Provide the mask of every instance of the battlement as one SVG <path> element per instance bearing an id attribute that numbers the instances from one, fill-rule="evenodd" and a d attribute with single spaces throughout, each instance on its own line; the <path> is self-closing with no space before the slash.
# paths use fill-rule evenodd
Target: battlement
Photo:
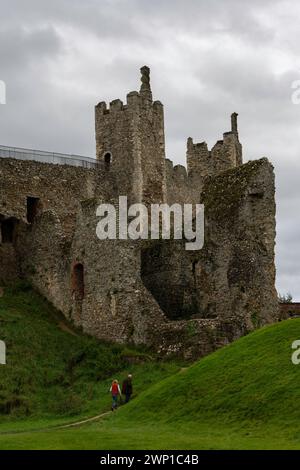
<path id="1" fill-rule="evenodd" d="M 242 147 L 239 141 L 238 135 L 237 118 L 238 114 L 234 112 L 231 116 L 231 131 L 225 132 L 223 134 L 223 139 L 217 141 L 215 145 L 209 150 L 206 142 L 194 143 L 190 136 L 187 140 L 187 167 L 189 176 L 199 176 L 203 178 L 207 176 L 214 176 L 225 170 L 238 166 L 242 164 Z"/>
<path id="2" fill-rule="evenodd" d="M 127 94 L 125 103 L 119 99 L 115 99 L 108 104 L 103 101 L 97 104 L 95 108 L 96 152 L 97 161 L 105 162 L 107 168 L 114 168 L 117 179 L 119 190 L 136 202 L 165 201 L 172 191 L 165 186 L 169 184 L 177 194 L 181 192 L 189 199 L 193 199 L 196 190 L 206 176 L 214 176 L 225 170 L 238 166 L 242 164 L 242 149 L 238 136 L 237 112 L 231 114 L 231 130 L 223 133 L 223 139 L 217 141 L 213 147 L 209 150 L 206 141 L 195 143 L 190 136 L 187 141 L 187 171 L 181 166 L 170 168 L 170 163 L 166 162 L 165 155 L 164 128 L 164 112 L 162 103 L 158 101 L 153 101 L 150 83 L 150 68 L 144 65 L 141 69 L 141 85 L 139 91 L 132 91 Z M 191 185 L 191 190 L 187 190 L 187 185 Z"/>
<path id="3" fill-rule="evenodd" d="M 117 182 L 120 192 L 127 195 L 131 201 L 138 202 L 143 201 L 149 203 L 151 199 L 158 201 L 164 201 L 165 169 L 164 165 L 165 153 L 163 104 L 159 101 L 153 101 L 150 83 L 150 69 L 145 66 L 140 69 L 141 73 L 141 84 L 140 91 L 132 91 L 127 94 L 125 105 L 120 99 L 113 100 L 108 105 L 103 101 L 97 104 L 95 108 L 96 156 L 98 161 L 104 161 L 108 168 L 113 168 L 117 178 Z"/>
<path id="4" fill-rule="evenodd" d="M 105 101 L 100 102 L 95 106 L 95 110 L 96 116 L 102 115 L 102 116 L 119 112 L 126 111 L 138 110 L 141 106 L 145 107 L 145 99 L 141 93 L 137 91 L 130 91 L 126 96 L 126 104 L 124 104 L 122 100 L 116 99 L 110 102 L 108 107 Z M 153 101 L 147 100 L 146 102 L 148 109 L 150 106 L 155 110 L 159 111 L 163 109 L 163 104 L 158 100 Z"/>

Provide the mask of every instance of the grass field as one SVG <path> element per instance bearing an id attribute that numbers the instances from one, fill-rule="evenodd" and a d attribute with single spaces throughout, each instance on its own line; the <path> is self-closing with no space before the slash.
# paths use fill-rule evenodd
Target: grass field
<path id="1" fill-rule="evenodd" d="M 98 421 L 78 427 L 58 430 L 50 427 L 60 422 L 71 421 L 109 408 L 108 384 L 113 375 L 124 375 L 128 370 L 128 364 L 122 362 L 126 356 L 121 346 L 104 345 L 82 335 L 76 337 L 60 329 L 49 305 L 30 291 L 18 291 L 13 297 L 11 293 L 0 299 L 0 316 L 1 334 L 5 329 L 6 339 L 14 353 L 23 377 L 28 377 L 22 369 L 29 367 L 31 376 L 35 370 L 33 366 L 25 366 L 19 353 L 24 352 L 21 345 L 31 337 L 31 352 L 39 380 L 32 378 L 32 383 L 23 385 L 18 392 L 32 408 L 28 416 L 21 416 L 22 404 L 20 409 L 4 414 L 2 409 L 0 429 L 0 449 L 300 449 L 300 366 L 291 364 L 292 341 L 300 338 L 300 320 L 291 320 L 261 329 L 212 354 L 189 367 L 173 362 L 161 362 L 149 357 L 149 352 L 134 350 L 130 353 L 144 355 L 145 362 L 134 366 L 134 383 L 137 395 L 132 402 Z M 66 396 L 77 395 L 82 408 L 63 409 L 64 400 L 59 400 L 58 412 L 55 406 L 55 397 L 49 398 L 58 389 L 58 398 L 66 390 Z M 69 359 L 83 349 L 87 347 L 86 355 L 75 366 L 72 378 L 65 384 L 63 378 Z M 9 388 L 14 372 L 5 366 L 1 369 L 1 396 L 5 393 L 8 400 L 13 389 Z M 42 376 L 49 374 L 62 378 L 51 383 L 46 391 Z M 42 333 L 27 317 L 40 321 L 47 340 L 45 344 L 38 336 Z M 41 356 L 46 343 L 48 352 L 55 350 L 50 359 Z M 101 370 L 100 365 L 102 354 L 106 358 Z M 48 428 L 42 431 L 32 431 L 39 428 Z M 100 381 L 93 374 L 101 374 Z M 17 317 L 13 326 L 10 320 Z M 14 341 L 18 342 L 18 346 L 12 347 Z M 24 326 L 28 320 L 28 331 Z M 31 314 L 32 302 L 35 307 Z M 122 366 L 118 371 L 117 364 Z"/>
<path id="2" fill-rule="evenodd" d="M 110 410 L 110 395 L 108 391 L 113 378 L 124 379 L 129 372 L 134 374 L 136 388 L 141 392 L 154 383 L 178 371 L 182 364 L 178 361 L 161 361 L 144 349 L 103 343 L 83 334 L 69 325 L 61 315 L 46 301 L 25 284 L 21 284 L 14 288 L 5 290 L 5 295 L 0 298 L 0 338 L 6 342 L 7 350 L 7 366 L 0 366 L 0 431 L 44 427 L 78 420 Z"/>

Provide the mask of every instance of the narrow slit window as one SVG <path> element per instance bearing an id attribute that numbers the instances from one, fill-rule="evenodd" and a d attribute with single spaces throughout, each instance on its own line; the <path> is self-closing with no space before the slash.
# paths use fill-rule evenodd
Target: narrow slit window
<path id="1" fill-rule="evenodd" d="M 82 300 L 84 297 L 84 266 L 80 263 L 78 263 L 74 265 L 72 275 L 72 291 L 75 298 L 75 300 Z"/>
<path id="2" fill-rule="evenodd" d="M 34 221 L 38 212 L 39 198 L 33 197 L 27 197 L 27 219 L 28 223 L 32 224 Z"/>

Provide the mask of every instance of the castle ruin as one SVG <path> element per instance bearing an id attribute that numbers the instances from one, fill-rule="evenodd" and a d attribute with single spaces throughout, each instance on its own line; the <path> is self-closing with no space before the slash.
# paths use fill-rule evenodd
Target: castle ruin
<path id="1" fill-rule="evenodd" d="M 152 100 L 149 67 L 141 68 L 141 90 L 128 93 L 126 104 L 118 99 L 109 103 L 101 102 L 95 106 L 96 160 L 54 157 L 51 163 L 48 153 L 40 154 L 34 152 L 0 148 L 0 285 L 5 285 L 20 278 L 27 280 L 58 309 L 85 332 L 104 340 L 127 343 L 145 344 L 163 354 L 179 353 L 188 358 L 204 355 L 262 325 L 276 321 L 278 317 L 278 304 L 275 286 L 274 246 L 275 240 L 275 192 L 273 166 L 264 158 L 243 164 L 236 112 L 231 115 L 231 130 L 209 150 L 205 142 L 197 143 L 187 138 L 186 167 L 174 164 L 165 157 L 164 115 L 162 102 Z M 203 203 L 205 207 L 205 244 L 201 251 L 185 251 L 183 240 L 99 240 L 96 235 L 96 208 L 101 203 L 117 204 L 119 195 L 126 195 L 129 203 Z"/>

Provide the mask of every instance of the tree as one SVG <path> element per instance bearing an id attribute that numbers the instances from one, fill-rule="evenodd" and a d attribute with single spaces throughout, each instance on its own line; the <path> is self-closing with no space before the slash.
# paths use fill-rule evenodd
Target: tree
<path id="1" fill-rule="evenodd" d="M 292 303 L 293 299 L 292 294 L 290 292 L 286 292 L 288 293 L 281 295 L 280 293 L 278 296 L 279 302 L 282 303 Z"/>

